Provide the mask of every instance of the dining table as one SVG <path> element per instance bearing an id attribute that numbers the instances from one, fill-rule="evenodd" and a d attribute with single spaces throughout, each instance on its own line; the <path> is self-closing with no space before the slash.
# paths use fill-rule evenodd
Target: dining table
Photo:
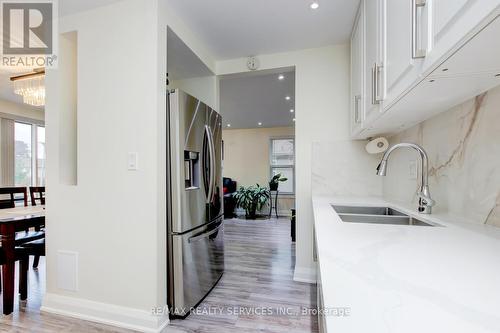
<path id="1" fill-rule="evenodd" d="M 16 232 L 20 232 L 32 228 L 38 229 L 45 225 L 45 206 L 26 206 L 6 209 L 0 209 L 0 234 L 1 244 L 4 254 L 5 260 L 2 266 L 2 286 L 3 308 L 3 314 L 7 315 L 13 312 L 14 307 L 15 265 L 16 258 L 15 251 L 15 242 Z"/>

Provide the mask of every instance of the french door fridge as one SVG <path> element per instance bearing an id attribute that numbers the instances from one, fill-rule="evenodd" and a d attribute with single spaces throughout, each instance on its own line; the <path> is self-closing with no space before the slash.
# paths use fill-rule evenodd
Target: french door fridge
<path id="1" fill-rule="evenodd" d="M 195 98 L 180 90 L 173 90 L 168 93 L 167 108 L 167 130 L 168 134 L 167 151 L 167 197 L 168 303 L 172 317 L 184 317 L 188 315 L 191 308 L 196 306 L 210 291 L 217 283 L 224 271 L 222 157 L 222 117 L 214 110 Z"/>

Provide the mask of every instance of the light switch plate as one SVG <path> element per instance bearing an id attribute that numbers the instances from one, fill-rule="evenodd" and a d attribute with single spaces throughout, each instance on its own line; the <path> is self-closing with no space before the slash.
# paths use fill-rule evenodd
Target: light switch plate
<path id="1" fill-rule="evenodd" d="M 134 171 L 138 170 L 138 153 L 136 152 L 129 152 L 128 155 L 128 170 L 130 171 Z"/>
<path id="2" fill-rule="evenodd" d="M 409 176 L 411 180 L 416 180 L 418 176 L 418 165 L 416 160 L 411 160 L 409 164 Z"/>

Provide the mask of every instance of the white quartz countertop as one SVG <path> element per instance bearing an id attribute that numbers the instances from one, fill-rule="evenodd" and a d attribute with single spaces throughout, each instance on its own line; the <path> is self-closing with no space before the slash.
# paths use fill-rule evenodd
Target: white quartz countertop
<path id="1" fill-rule="evenodd" d="M 376 198 L 313 197 L 315 223 L 315 233 L 324 304 L 324 308 L 350 308 L 350 316 L 326 315 L 326 328 L 329 333 L 376 333 L 380 332 L 410 333 L 414 332 L 465 333 L 500 332 L 500 229 L 491 226 L 457 223 L 449 216 L 421 215 L 408 208 L 392 204 Z M 441 227 L 382 225 L 342 222 L 331 205 L 388 206 L 423 220 L 439 224 Z"/>

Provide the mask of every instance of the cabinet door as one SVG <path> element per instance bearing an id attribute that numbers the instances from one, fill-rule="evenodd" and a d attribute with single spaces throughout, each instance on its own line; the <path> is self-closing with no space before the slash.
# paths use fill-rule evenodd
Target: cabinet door
<path id="1" fill-rule="evenodd" d="M 433 0 L 431 4 L 433 23 L 431 34 L 432 38 L 432 50 L 425 62 L 424 66 L 424 70 L 430 68 L 444 55 L 459 44 L 480 25 L 485 21 L 490 21 L 495 17 L 489 17 L 499 10 L 500 0 Z"/>
<path id="2" fill-rule="evenodd" d="M 361 5 L 354 27 L 351 40 L 351 135 L 355 136 L 361 131 L 364 118 L 364 96 L 363 92 L 364 88 L 364 51 L 363 53 L 364 45 L 363 35 L 364 33 L 364 15 L 363 6 Z"/>
<path id="3" fill-rule="evenodd" d="M 380 14 L 381 4 L 381 0 L 364 0 L 365 20 L 365 38 L 365 64 L 364 68 L 365 86 L 365 119 L 368 124 L 380 115 L 380 105 L 383 98 L 382 79 L 381 53 L 383 40 L 381 32 L 382 31 Z"/>
<path id="4" fill-rule="evenodd" d="M 440 38 L 445 35 L 448 30 L 452 27 L 457 20 L 466 15 L 469 8 L 473 3 L 484 0 L 440 0 L 438 1 L 434 1 L 433 5 L 434 7 L 434 30 L 433 34 L 436 42 L 439 42 Z"/>
<path id="5" fill-rule="evenodd" d="M 419 76 L 422 63 L 421 59 L 425 57 L 427 52 L 428 38 L 426 38 L 429 28 L 430 22 L 428 12 L 429 5 L 427 0 L 385 0 L 385 11 L 384 15 L 386 36 L 385 41 L 385 51 L 386 59 L 384 68 L 386 72 L 386 93 L 385 106 L 388 106 L 405 91 L 405 89 L 416 81 Z"/>

